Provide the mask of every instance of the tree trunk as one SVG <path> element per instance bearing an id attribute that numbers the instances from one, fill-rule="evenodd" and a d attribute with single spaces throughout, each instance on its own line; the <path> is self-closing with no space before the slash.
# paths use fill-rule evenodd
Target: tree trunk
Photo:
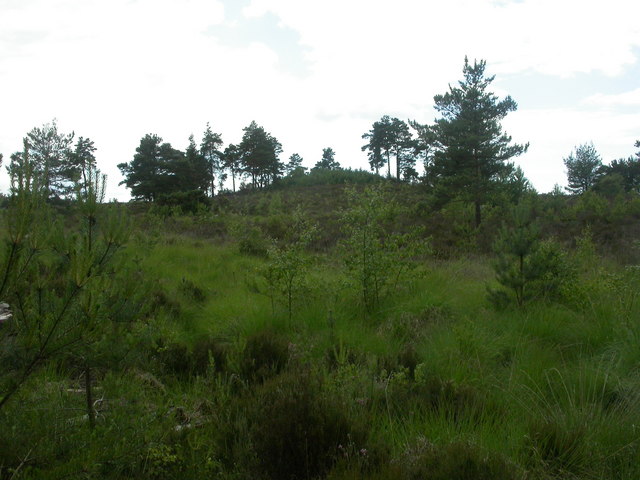
<path id="1" fill-rule="evenodd" d="M 91 369 L 87 361 L 85 364 L 85 391 L 86 395 L 87 411 L 90 429 L 93 430 L 95 427 L 95 413 L 93 403 L 92 388 L 91 381 L 92 383 L 91 373 Z"/>
<path id="2" fill-rule="evenodd" d="M 522 306 L 524 302 L 524 255 L 520 253 L 519 258 L 519 265 L 520 283 L 519 287 L 517 291 L 517 300 L 518 306 Z"/>
<path id="3" fill-rule="evenodd" d="M 390 157 L 389 152 L 387 152 L 387 156 L 388 174 L 388 178 L 391 178 L 391 172 Z"/>
<path id="4" fill-rule="evenodd" d="M 481 221 L 481 205 L 479 197 L 481 196 L 480 191 L 482 179 L 481 169 L 479 160 L 477 154 L 476 150 L 474 148 L 473 154 L 473 158 L 475 163 L 476 171 L 476 175 L 475 196 L 475 215 L 476 229 L 479 228 Z"/>

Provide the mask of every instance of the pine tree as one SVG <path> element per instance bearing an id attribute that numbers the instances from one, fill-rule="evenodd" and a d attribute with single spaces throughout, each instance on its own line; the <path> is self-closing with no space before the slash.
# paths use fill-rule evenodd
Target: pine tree
<path id="1" fill-rule="evenodd" d="M 96 150 L 95 143 L 88 138 L 79 137 L 73 150 L 70 154 L 71 164 L 79 169 L 79 176 L 78 183 L 76 188 L 81 190 L 85 189 L 92 180 L 87 176 L 86 172 L 96 168 L 96 159 L 94 153 Z"/>
<path id="2" fill-rule="evenodd" d="M 399 180 L 403 174 L 412 169 L 415 164 L 415 158 L 413 155 L 413 143 L 407 123 L 397 118 L 392 118 L 385 114 L 379 121 L 374 122 L 372 129 L 368 132 L 362 135 L 362 138 L 370 141 L 366 145 L 362 146 L 362 151 L 369 151 L 369 161 L 371 170 L 379 174 L 380 169 L 386 162 L 388 171 L 387 174 L 391 179 L 391 156 L 394 155 L 396 162 L 396 178 Z"/>
<path id="3" fill-rule="evenodd" d="M 339 163 L 335 159 L 335 151 L 330 147 L 328 147 L 323 149 L 322 159 L 315 164 L 313 170 L 337 170 L 341 168 Z"/>
<path id="4" fill-rule="evenodd" d="M 133 197 L 143 199 L 149 201 L 153 201 L 161 191 L 159 191 L 157 180 L 161 167 L 160 147 L 162 142 L 162 138 L 154 134 L 147 134 L 141 139 L 140 144 L 136 149 L 136 154 L 131 162 L 118 164 L 118 167 L 125 179 L 119 184 L 123 184 L 130 189 Z"/>
<path id="5" fill-rule="evenodd" d="M 284 166 L 285 174 L 287 175 L 291 175 L 297 172 L 305 172 L 306 168 L 302 166 L 303 158 L 297 153 L 293 153 L 289 158 L 289 162 Z"/>
<path id="6" fill-rule="evenodd" d="M 237 145 L 229 144 L 224 151 L 222 156 L 223 160 L 223 164 L 225 168 L 231 173 L 232 181 L 232 186 L 234 193 L 236 190 L 236 178 L 241 174 L 242 170 L 241 154 Z"/>
<path id="7" fill-rule="evenodd" d="M 385 117 L 380 121 L 374 122 L 372 129 L 368 132 L 362 135 L 362 139 L 368 140 L 368 143 L 361 147 L 361 151 L 368 151 L 369 162 L 371 170 L 378 174 L 380 173 L 380 169 L 387 163 L 383 154 L 383 150 L 388 153 L 388 150 L 385 150 L 384 125 L 383 121 Z"/>
<path id="8" fill-rule="evenodd" d="M 270 184 L 281 175 L 283 166 L 278 157 L 282 151 L 282 147 L 275 137 L 266 132 L 263 127 L 257 125 L 253 120 L 250 125 L 244 128 L 244 134 L 241 142 L 238 146 L 244 171 L 250 176 L 254 187 L 263 187 Z"/>
<path id="9" fill-rule="evenodd" d="M 74 133 L 66 134 L 59 132 L 55 119 L 51 122 L 40 127 L 35 127 L 27 135 L 24 140 L 25 149 L 28 147 L 30 159 L 33 163 L 36 174 L 40 175 L 43 180 L 43 186 L 49 199 L 69 199 L 73 197 L 75 184 L 80 177 L 80 167 L 73 162 L 72 148 Z M 16 158 L 21 157 L 24 152 L 18 152 Z"/>
<path id="10" fill-rule="evenodd" d="M 91 162 L 85 162 L 80 173 L 83 183 L 76 191 L 76 223 L 58 217 L 45 201 L 50 193 L 50 185 L 40 164 L 41 157 L 31 157 L 28 139 L 24 139 L 25 148 L 21 155 L 14 155 L 10 173 L 11 193 L 8 206 L 1 220 L 2 236 L 0 243 L 0 298 L 13 307 L 11 322 L 0 329 L 0 362 L 3 366 L 0 372 L 0 411 L 34 373 L 62 356 L 81 358 L 85 377 L 87 416 L 91 429 L 95 422 L 91 385 L 91 358 L 94 347 L 104 337 L 118 331 L 123 318 L 123 309 L 114 308 L 115 299 L 132 295 L 132 289 L 119 289 L 129 282 L 121 269 L 124 265 L 113 260 L 128 238 L 130 226 L 119 210 L 104 204 L 105 178 Z M 91 141 L 79 144 L 89 146 Z"/>
<path id="11" fill-rule="evenodd" d="M 421 124 L 416 121 L 409 121 L 410 127 L 414 130 L 416 138 L 412 142 L 414 161 L 421 158 L 426 171 L 430 171 L 430 162 L 432 159 L 432 147 L 434 143 L 433 127 L 425 124 Z"/>
<path id="12" fill-rule="evenodd" d="M 415 158 L 412 151 L 412 138 L 407 123 L 397 118 L 392 118 L 388 133 L 388 141 L 390 150 L 394 156 L 396 161 L 396 179 L 400 180 L 404 174 L 415 166 Z"/>
<path id="13" fill-rule="evenodd" d="M 614 160 L 607 166 L 603 168 L 604 178 L 599 179 L 596 187 L 600 188 L 600 185 L 607 177 L 616 176 L 621 179 L 622 186 L 626 192 L 633 192 L 640 193 L 640 155 L 636 154 L 638 156 Z"/>
<path id="14" fill-rule="evenodd" d="M 485 77 L 485 61 L 475 62 L 471 66 L 466 57 L 463 72 L 464 78 L 457 87 L 449 87 L 449 92 L 434 97 L 435 109 L 442 115 L 433 126 L 434 142 L 433 166 L 431 172 L 435 177 L 436 191 L 441 200 L 448 201 L 457 198 L 472 202 L 475 207 L 475 221 L 476 227 L 480 225 L 482 217 L 481 209 L 491 198 L 501 179 L 507 177 L 514 165 L 508 160 L 527 151 L 528 145 L 511 144 L 511 137 L 502 131 L 500 122 L 508 113 L 517 110 L 517 103 L 509 96 L 500 101 L 493 93 L 486 91 L 495 77 Z"/>
<path id="15" fill-rule="evenodd" d="M 572 193 L 581 194 L 592 188 L 596 183 L 602 172 L 603 163 L 593 144 L 583 144 L 575 148 L 575 154 L 573 151 L 568 157 L 563 159 L 564 164 L 567 169 L 568 185 L 567 190 Z"/>
<path id="16" fill-rule="evenodd" d="M 122 163 L 117 165 L 125 179 L 121 183 L 131 190 L 132 197 L 149 201 L 156 201 L 160 195 L 169 195 L 176 192 L 184 192 L 199 189 L 209 182 L 203 178 L 203 160 L 198 152 L 194 141 L 190 138 L 190 157 L 186 158 L 185 153 L 172 147 L 170 143 L 162 143 L 162 138 L 154 134 L 147 134 L 142 138 L 132 161 L 128 163 Z"/>
<path id="17" fill-rule="evenodd" d="M 493 246 L 497 259 L 494 265 L 497 281 L 501 287 L 497 289 L 488 288 L 488 299 L 498 308 L 506 307 L 514 301 L 519 308 L 532 300 L 557 299 L 562 296 L 562 287 L 570 281 L 571 275 L 564 253 L 557 243 L 552 240 L 541 240 L 539 226 L 528 203 L 524 202 L 515 206 L 512 211 L 511 224 L 502 228 Z"/>
<path id="18" fill-rule="evenodd" d="M 206 127 L 200 147 L 200 152 L 203 156 L 207 165 L 209 178 L 208 181 L 208 189 L 212 198 L 215 193 L 215 186 L 216 176 L 220 176 L 223 172 L 225 168 L 222 159 L 223 154 L 220 150 L 223 143 L 221 135 L 212 131 L 208 122 Z"/>

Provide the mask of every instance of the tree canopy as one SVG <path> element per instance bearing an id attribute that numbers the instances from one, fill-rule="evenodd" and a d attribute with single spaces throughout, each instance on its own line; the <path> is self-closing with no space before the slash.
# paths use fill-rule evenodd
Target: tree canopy
<path id="1" fill-rule="evenodd" d="M 362 147 L 362 151 L 368 151 L 369 164 L 372 170 L 379 174 L 380 169 L 386 164 L 388 177 L 391 178 L 391 156 L 395 156 L 396 166 L 396 177 L 399 181 L 402 175 L 413 169 L 415 162 L 415 157 L 413 153 L 413 140 L 407 123 L 397 118 L 392 118 L 385 114 L 379 121 L 374 122 L 371 129 L 361 137 L 369 142 Z"/>
<path id="2" fill-rule="evenodd" d="M 159 196 L 173 194 L 171 193 L 206 189 L 209 181 L 205 160 L 198 150 L 192 137 L 186 154 L 172 147 L 170 143 L 163 143 L 162 138 L 154 134 L 147 134 L 142 138 L 132 161 L 117 165 L 125 179 L 120 183 L 126 185 L 131 191 L 132 197 L 149 201 L 157 200 Z"/>
<path id="3" fill-rule="evenodd" d="M 337 170 L 341 168 L 339 163 L 335 159 L 335 152 L 331 147 L 323 148 L 322 158 L 314 165 L 314 170 Z"/>
<path id="4" fill-rule="evenodd" d="M 603 166 L 601 170 L 603 174 L 602 178 L 598 179 L 598 186 L 602 187 L 601 183 L 609 179 L 609 184 L 612 176 L 616 176 L 622 189 L 627 192 L 633 192 L 640 193 L 640 151 L 627 158 L 613 160 L 608 166 Z M 640 141 L 636 141 L 635 146 L 640 148 Z"/>
<path id="5" fill-rule="evenodd" d="M 273 182 L 282 172 L 283 166 L 278 157 L 282 152 L 282 147 L 279 141 L 266 131 L 253 120 L 251 124 L 243 129 L 244 134 L 238 147 L 244 172 L 251 178 L 252 187 L 263 187 Z"/>
<path id="6" fill-rule="evenodd" d="M 236 179 L 242 171 L 241 153 L 237 145 L 229 144 L 225 149 L 223 153 L 223 157 L 224 167 L 229 170 L 230 174 L 231 174 L 233 191 L 236 192 Z"/>
<path id="7" fill-rule="evenodd" d="M 80 176 L 80 168 L 75 162 L 76 158 L 72 155 L 74 133 L 66 134 L 59 132 L 55 118 L 51 123 L 45 124 L 41 127 L 34 127 L 23 140 L 24 150 L 11 156 L 10 173 L 12 169 L 18 168 L 19 161 L 27 152 L 36 174 L 42 178 L 43 186 L 48 199 L 59 199 L 68 198 L 73 195 L 74 185 Z"/>
<path id="8" fill-rule="evenodd" d="M 367 142 L 360 149 L 367 154 L 370 169 L 378 175 L 386 168 L 386 177 L 412 182 L 421 181 L 430 189 L 430 203 L 438 207 L 453 201 L 474 204 L 476 228 L 482 222 L 484 205 L 500 205 L 517 198 L 531 186 L 521 169 L 517 169 L 511 159 L 527 151 L 529 144 L 516 144 L 502 129 L 501 121 L 518 106 L 510 96 L 501 99 L 489 90 L 495 77 L 485 75 L 485 60 L 471 62 L 465 57 L 461 80 L 449 86 L 448 92 L 434 96 L 434 107 L 439 116 L 430 124 L 383 115 L 360 137 Z M 248 183 L 253 188 L 265 188 L 284 175 L 301 177 L 311 172 L 302 165 L 302 157 L 297 153 L 291 154 L 286 164 L 279 159 L 283 151 L 281 143 L 253 120 L 243 131 L 241 141 L 225 146 L 220 133 L 215 133 L 208 121 L 199 144 L 191 135 L 186 151 L 177 150 L 154 133 L 143 136 L 132 160 L 118 165 L 124 179 L 120 184 L 129 187 L 133 198 L 153 201 L 160 195 L 197 190 L 212 197 L 226 186 L 229 178 L 234 192 L 238 181 L 243 188 Z M 95 145 L 90 139 L 69 134 L 61 133 L 55 120 L 33 129 L 23 138 L 24 149 L 11 155 L 7 171 L 19 167 L 27 154 L 32 161 L 48 200 L 71 198 L 83 183 L 82 170 L 84 165 L 95 165 Z M 617 159 L 605 166 L 593 145 L 577 146 L 563 161 L 567 171 L 568 191 L 579 194 L 591 189 L 611 196 L 626 192 L 640 192 L 640 150 L 630 157 Z M 343 168 L 335 159 L 335 151 L 328 146 L 311 171 L 327 176 L 327 171 Z M 418 161 L 424 165 L 424 173 L 415 168 Z M 640 139 L 634 145 L 640 149 Z"/>
<path id="9" fill-rule="evenodd" d="M 584 144 L 576 147 L 574 151 L 567 157 L 563 159 L 567 172 L 568 185 L 567 190 L 572 193 L 581 194 L 592 188 L 602 173 L 602 161 L 593 144 Z"/>
<path id="10" fill-rule="evenodd" d="M 24 165 L 27 159 L 33 170 L 33 174 L 39 178 L 44 196 L 50 200 L 69 200 L 90 181 L 84 174 L 88 169 L 95 168 L 96 164 L 95 152 L 96 148 L 94 143 L 91 139 L 80 136 L 74 145 L 74 133 L 67 134 L 60 132 L 55 119 L 51 122 L 39 127 L 32 128 L 23 139 L 23 150 L 12 154 L 7 168 L 10 176 L 19 176 L 24 169 Z"/>
<path id="11" fill-rule="evenodd" d="M 448 93 L 434 96 L 435 108 L 440 114 L 433 127 L 433 163 L 429 173 L 434 176 L 433 180 L 439 196 L 445 201 L 457 198 L 472 202 L 475 207 L 475 225 L 479 226 L 482 218 L 481 207 L 488 202 L 503 178 L 515 167 L 508 160 L 527 151 L 528 145 L 513 144 L 510 136 L 503 132 L 500 122 L 508 113 L 517 110 L 517 104 L 509 95 L 501 101 L 487 89 L 495 78 L 485 76 L 486 61 L 474 62 L 472 66 L 466 57 L 463 69 L 463 80 L 459 82 L 457 87 L 450 86 Z"/>
<path id="12" fill-rule="evenodd" d="M 293 153 L 289 158 L 289 162 L 284 166 L 285 173 L 286 175 L 301 174 L 305 174 L 306 168 L 302 166 L 303 158 L 297 153 Z"/>
<path id="13" fill-rule="evenodd" d="M 206 163 L 208 171 L 208 182 L 207 189 L 212 197 L 215 193 L 215 186 L 216 176 L 223 174 L 225 167 L 222 159 L 223 154 L 220 150 L 223 143 L 221 135 L 212 131 L 209 123 L 207 123 L 200 146 L 200 152 Z"/>

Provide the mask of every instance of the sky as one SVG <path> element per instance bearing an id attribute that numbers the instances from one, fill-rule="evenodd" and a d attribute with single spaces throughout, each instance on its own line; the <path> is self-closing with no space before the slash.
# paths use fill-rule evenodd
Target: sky
<path id="1" fill-rule="evenodd" d="M 298 152 L 310 168 L 321 158 L 323 148 L 331 147 L 344 167 L 368 169 L 361 136 L 384 115 L 431 124 L 438 115 L 433 108 L 433 95 L 444 93 L 461 79 L 464 58 L 487 60 L 487 75 L 496 75 L 490 89 L 501 98 L 510 95 L 518 104 L 518 110 L 505 117 L 502 126 L 515 142 L 531 144 L 527 153 L 515 159 L 539 193 L 550 191 L 556 184 L 567 185 L 563 161 L 577 145 L 592 142 L 605 163 L 634 154 L 640 134 L 640 2 L 629 0 L 245 0 L 0 0 L 0 151 L 7 162 L 10 154 L 21 149 L 22 139 L 28 131 L 56 119 L 60 131 L 93 139 L 99 168 L 108 175 L 107 198 L 129 199 L 116 164 L 130 161 L 144 134 L 156 133 L 176 148 L 185 149 L 192 133 L 199 142 L 208 121 L 226 144 L 240 142 L 244 128 L 254 120 L 283 144 L 282 161 Z M 0 175 L 0 193 L 8 193 L 8 179 L 4 166 Z"/>

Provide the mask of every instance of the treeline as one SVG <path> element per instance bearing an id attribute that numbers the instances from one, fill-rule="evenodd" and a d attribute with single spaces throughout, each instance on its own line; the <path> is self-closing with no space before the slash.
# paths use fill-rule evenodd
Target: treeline
<path id="1" fill-rule="evenodd" d="M 485 75 L 486 61 L 470 63 L 465 57 L 463 79 L 445 93 L 434 97 L 434 106 L 439 115 L 432 125 L 412 120 L 407 121 L 384 115 L 361 138 L 367 142 L 361 148 L 367 155 L 371 172 L 401 181 L 424 183 L 432 195 L 434 207 L 439 208 L 455 200 L 474 205 L 476 227 L 481 224 L 484 206 L 517 202 L 523 193 L 532 189 L 522 170 L 511 160 L 527 151 L 529 144 L 517 144 L 502 130 L 501 120 L 518 107 L 510 95 L 501 100 L 488 90 L 495 77 Z M 316 176 L 321 183 L 341 176 L 328 172 L 344 172 L 332 147 L 323 148 L 321 159 L 310 170 L 303 166 L 304 159 L 297 153 L 292 154 L 286 163 L 280 159 L 283 149 L 277 138 L 253 121 L 243 131 L 241 142 L 224 146 L 222 136 L 207 125 L 198 143 L 192 134 L 185 152 L 177 149 L 156 134 L 147 134 L 140 141 L 132 160 L 118 165 L 124 179 L 121 183 L 129 189 L 134 199 L 162 203 L 205 202 L 206 197 L 212 198 L 230 184 L 234 193 L 238 187 L 256 189 L 279 184 L 309 185 Z M 84 164 L 95 165 L 95 145 L 90 139 L 81 137 L 74 143 L 74 134 L 62 134 L 54 121 L 28 133 L 24 140 L 24 150 L 12 155 L 8 169 L 18 173 L 26 155 L 32 156 L 34 164 L 45 180 L 44 186 L 52 200 L 69 198 L 82 182 L 80 173 Z M 592 143 L 577 146 L 564 162 L 567 169 L 568 193 L 580 194 L 592 189 L 607 196 L 640 191 L 640 152 L 628 158 L 615 160 L 605 166 Z M 345 171 L 345 178 L 362 178 L 362 174 Z M 422 164 L 422 177 L 418 172 L 418 164 Z"/>
<path id="2" fill-rule="evenodd" d="M 50 200 L 63 200 L 73 198 L 90 183 L 90 179 L 86 175 L 86 171 L 92 171 L 96 169 L 95 146 L 91 139 L 80 136 L 74 141 L 76 133 L 64 134 L 59 131 L 55 120 L 48 124 L 33 128 L 23 139 L 23 150 L 12 154 L 7 168 L 10 178 L 12 191 L 16 189 L 26 181 L 37 180 L 37 189 L 41 190 L 45 197 Z M 0 166 L 3 158 L 0 153 Z"/>
<path id="3" fill-rule="evenodd" d="M 263 188 L 271 185 L 286 176 L 294 178 L 304 175 L 308 169 L 302 165 L 304 159 L 297 153 L 292 154 L 286 164 L 280 160 L 282 145 L 277 139 L 254 121 L 243 129 L 244 133 L 241 141 L 237 144 L 228 144 L 224 149 L 221 134 L 213 132 L 208 123 L 199 146 L 192 135 L 189 139 L 189 144 L 185 152 L 174 149 L 170 143 L 163 143 L 162 138 L 154 134 L 148 134 L 143 137 L 132 161 L 117 165 L 124 177 L 123 183 L 129 188 L 134 198 L 149 201 L 154 201 L 189 191 L 198 191 L 203 196 L 215 197 L 216 192 L 222 192 L 227 182 L 231 180 L 232 191 L 236 191 L 239 181 L 243 188 Z M 329 147 L 323 150 L 321 159 L 316 164 L 312 171 L 323 171 L 340 170 L 341 166 L 335 159 L 335 151 Z"/>
<path id="4" fill-rule="evenodd" d="M 475 62 L 472 66 L 466 58 L 463 70 L 464 80 L 444 94 L 434 97 L 436 109 L 442 116 L 431 125 L 384 116 L 361 136 L 367 143 L 361 148 L 368 153 L 370 170 L 379 175 L 386 169 L 387 177 L 411 182 L 420 180 L 432 187 L 440 204 L 459 199 L 475 204 L 476 224 L 480 225 L 482 207 L 505 190 L 524 192 L 529 186 L 524 174 L 509 160 L 526 151 L 528 145 L 513 144 L 509 136 L 502 131 L 500 121 L 518 106 L 510 97 L 500 100 L 487 89 L 494 77 L 485 77 L 485 61 Z M 229 144 L 224 150 L 221 135 L 213 132 L 208 124 L 198 147 L 192 136 L 186 152 L 179 152 L 156 135 L 145 135 L 132 161 L 118 165 L 134 198 L 150 201 L 158 200 L 163 196 L 194 190 L 214 196 L 216 189 L 222 190 L 229 177 L 235 192 L 237 181 L 247 181 L 250 188 L 261 188 L 272 185 L 284 177 L 300 178 L 307 173 L 301 155 L 294 153 L 286 164 L 280 160 L 282 144 L 262 127 L 253 122 L 245 130 L 241 142 L 237 145 Z M 341 170 L 333 149 L 328 147 L 310 172 Z M 425 173 L 420 179 L 416 165 L 422 161 Z"/>
<path id="5" fill-rule="evenodd" d="M 568 183 L 567 191 L 576 194 L 582 194 L 590 190 L 608 196 L 614 196 L 626 192 L 640 193 L 640 151 L 625 159 L 615 159 L 608 165 L 604 165 L 601 158 L 593 144 L 583 144 L 576 147 L 574 151 L 563 160 L 567 169 Z M 635 141 L 635 146 L 640 149 L 640 141 Z"/>

